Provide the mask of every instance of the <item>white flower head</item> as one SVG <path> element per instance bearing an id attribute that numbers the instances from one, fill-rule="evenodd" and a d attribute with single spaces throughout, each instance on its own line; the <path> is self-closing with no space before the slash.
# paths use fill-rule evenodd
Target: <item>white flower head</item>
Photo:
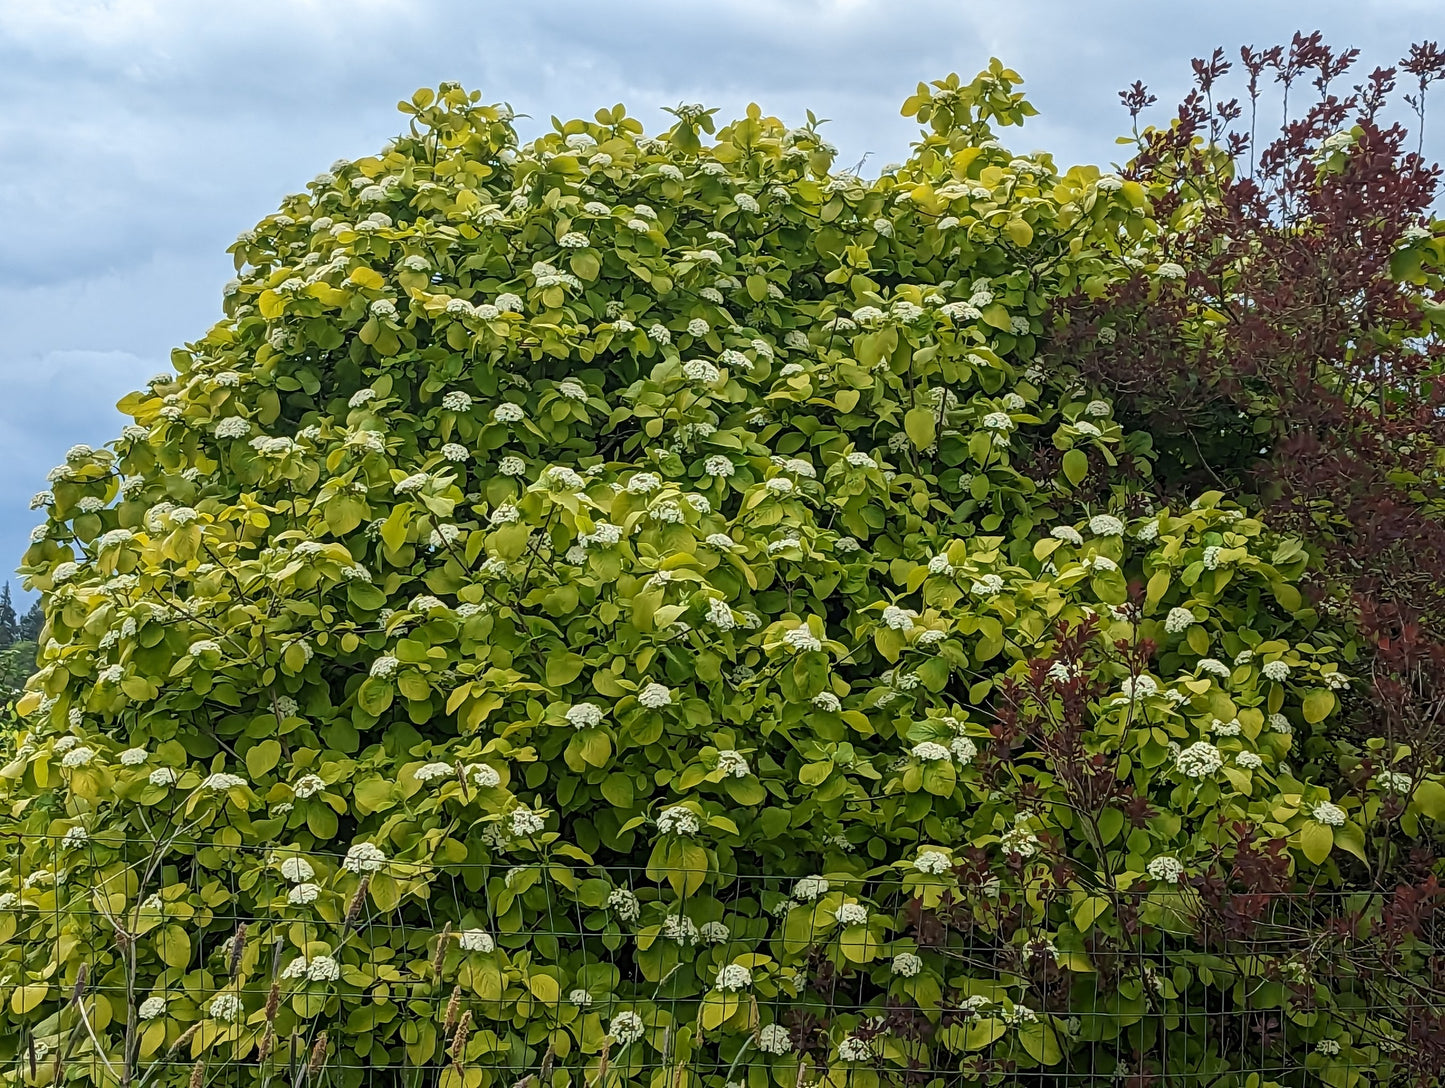
<path id="1" fill-rule="evenodd" d="M 719 944 L 726 943 L 730 938 L 730 932 L 726 924 L 719 921 L 711 921 L 703 924 L 699 927 L 699 936 L 702 942 L 708 944 Z"/>
<path id="2" fill-rule="evenodd" d="M 1006 853 L 1015 853 L 1025 858 L 1034 856 L 1038 851 L 1040 843 L 1038 837 L 1025 826 L 1015 826 L 1002 835 L 1000 841 L 1000 846 Z"/>
<path id="3" fill-rule="evenodd" d="M 471 780 L 476 787 L 482 789 L 494 788 L 500 785 L 501 779 L 500 774 L 488 764 L 483 763 L 469 766 L 468 771 Z"/>
<path id="4" fill-rule="evenodd" d="M 343 861 L 343 868 L 353 873 L 366 873 L 378 871 L 387 863 L 387 856 L 381 849 L 370 843 L 362 842 L 351 845 Z"/>
<path id="5" fill-rule="evenodd" d="M 314 867 L 303 857 L 292 855 L 283 859 L 280 868 L 281 875 L 286 879 L 294 883 L 301 883 L 311 880 L 315 875 Z"/>
<path id="6" fill-rule="evenodd" d="M 829 889 L 829 882 L 821 876 L 810 876 L 799 879 L 793 890 L 792 897 L 802 902 L 812 902 L 826 894 Z"/>
<path id="7" fill-rule="evenodd" d="M 726 777 L 733 777 L 737 778 L 746 777 L 750 772 L 750 767 L 745 757 L 737 750 L 719 750 L 716 769 Z"/>
<path id="8" fill-rule="evenodd" d="M 1172 856 L 1160 856 L 1150 860 L 1145 869 L 1151 878 L 1172 884 L 1177 884 L 1184 871 L 1184 866 L 1178 859 Z"/>
<path id="9" fill-rule="evenodd" d="M 696 945 L 701 937 L 698 926 L 692 919 L 685 915 L 668 915 L 663 921 L 658 933 L 671 941 L 676 941 L 680 945 Z"/>
<path id="10" fill-rule="evenodd" d="M 287 903 L 291 905 L 304 906 L 313 904 L 319 899 L 322 889 L 316 883 L 304 882 L 295 885 L 287 892 Z"/>
<path id="11" fill-rule="evenodd" d="M 764 1053 L 775 1055 L 784 1055 L 793 1051 L 793 1045 L 789 1029 L 780 1024 L 771 1023 L 761 1027 L 758 1032 L 757 1039 L 757 1049 Z"/>
<path id="12" fill-rule="evenodd" d="M 622 921 L 635 921 L 640 915 L 640 903 L 635 895 L 629 890 L 615 887 L 609 894 L 607 905 Z"/>
<path id="13" fill-rule="evenodd" d="M 492 952 L 496 946 L 492 937 L 486 931 L 478 929 L 468 929 L 459 933 L 457 939 L 460 948 L 465 951 L 487 953 Z"/>
<path id="14" fill-rule="evenodd" d="M 1408 773 L 1386 770 L 1382 770 L 1375 777 L 1374 781 L 1382 790 L 1402 794 L 1408 794 L 1414 785 L 1412 776 Z"/>
<path id="15" fill-rule="evenodd" d="M 641 1039 L 646 1031 L 642 1018 L 634 1012 L 625 1011 L 617 1014 L 611 1021 L 608 1031 L 609 1035 L 617 1041 L 620 1046 L 625 1047 Z"/>
<path id="16" fill-rule="evenodd" d="M 834 912 L 835 918 L 839 925 L 844 927 L 858 925 L 864 925 L 868 922 L 869 913 L 867 907 L 858 903 L 843 903 L 838 906 Z"/>
<path id="17" fill-rule="evenodd" d="M 922 970 L 923 962 L 917 954 L 910 952 L 904 952 L 896 955 L 893 960 L 891 966 L 892 973 L 906 978 L 916 977 Z"/>
<path id="18" fill-rule="evenodd" d="M 659 683 L 653 682 L 645 686 L 639 693 L 637 697 L 639 703 L 649 709 L 658 709 L 671 705 L 673 701 L 673 693 L 670 689 Z"/>
<path id="19" fill-rule="evenodd" d="M 918 871 L 926 874 L 937 875 L 945 872 L 952 868 L 952 862 L 948 855 L 938 850 L 924 850 L 919 853 L 912 863 L 914 868 Z"/>
<path id="20" fill-rule="evenodd" d="M 1124 524 L 1119 518 L 1106 514 L 1098 514 L 1090 518 L 1088 523 L 1090 532 L 1097 536 L 1122 536 L 1124 532 Z"/>
<path id="21" fill-rule="evenodd" d="M 924 741 L 915 745 L 912 750 L 913 756 L 923 762 L 945 761 L 951 759 L 951 753 L 948 747 L 933 741 Z"/>
<path id="22" fill-rule="evenodd" d="M 873 1052 L 869 1043 L 852 1035 L 848 1035 L 839 1041 L 837 1054 L 840 1061 L 849 1062 L 858 1062 L 871 1060 Z"/>
<path id="23" fill-rule="evenodd" d="M 414 772 L 414 776 L 418 782 L 426 783 L 451 776 L 456 772 L 451 764 L 444 762 L 429 762 L 420 767 Z"/>
<path id="24" fill-rule="evenodd" d="M 1339 827 L 1346 823 L 1347 815 L 1343 809 L 1329 801 L 1321 801 L 1313 806 L 1310 813 L 1312 819 L 1321 824 L 1331 827 Z"/>
<path id="25" fill-rule="evenodd" d="M 724 992 L 737 992 L 748 988 L 752 983 L 752 975 L 750 970 L 745 966 L 738 964 L 728 964 L 720 967 L 715 975 L 714 989 Z"/>
<path id="26" fill-rule="evenodd" d="M 1206 741 L 1199 741 L 1181 750 L 1176 757 L 1176 765 L 1181 773 L 1191 778 L 1200 779 L 1212 774 L 1223 766 L 1223 760 L 1218 748 Z"/>
<path id="27" fill-rule="evenodd" d="M 1190 609 L 1182 607 L 1173 607 L 1167 615 L 1164 622 L 1164 630 L 1170 634 L 1180 634 L 1198 621 Z"/>
<path id="28" fill-rule="evenodd" d="M 881 619 L 885 626 L 893 630 L 906 631 L 912 630 L 916 613 L 894 605 L 889 605 L 884 608 Z"/>
<path id="29" fill-rule="evenodd" d="M 690 810 L 681 806 L 673 806 L 663 810 L 657 817 L 658 831 L 663 834 L 692 835 L 697 833 L 700 827 L 697 815 Z"/>
<path id="30" fill-rule="evenodd" d="M 327 782 L 319 776 L 314 774 L 307 774 L 298 779 L 293 788 L 294 796 L 303 799 L 311 797 L 325 788 Z"/>
<path id="31" fill-rule="evenodd" d="M 542 813 L 531 809 L 525 806 L 519 806 L 510 813 L 510 831 L 515 836 L 524 838 L 540 833 L 545 827 L 545 821 Z"/>
<path id="32" fill-rule="evenodd" d="M 66 751 L 62 757 L 61 766 L 68 769 L 87 766 L 95 757 L 96 753 L 92 748 L 85 746 L 75 746 Z"/>
<path id="33" fill-rule="evenodd" d="M 209 1016 L 214 1019 L 224 1021 L 230 1021 L 236 1019 L 242 1011 L 242 1001 L 236 994 L 224 992 L 215 996 L 209 1004 L 208 1009 Z"/>

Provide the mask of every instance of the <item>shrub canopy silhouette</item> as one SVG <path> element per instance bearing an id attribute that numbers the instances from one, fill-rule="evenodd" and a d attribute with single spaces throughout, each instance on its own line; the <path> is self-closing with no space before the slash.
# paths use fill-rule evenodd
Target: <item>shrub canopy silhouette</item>
<path id="1" fill-rule="evenodd" d="M 814 118 L 794 129 L 756 109 L 720 129 L 711 110 L 679 106 L 673 128 L 651 139 L 620 105 L 518 145 L 510 111 L 448 84 L 403 103 L 410 130 L 377 155 L 338 163 L 236 241 L 223 319 L 121 408 L 136 420 L 109 449 L 71 449 L 23 568 L 45 595 L 48 625 L 4 782 L 8 843 L 0 885 L 0 1051 L 14 1080 L 43 1083 L 66 1060 L 94 1081 L 184 1078 L 171 1059 L 277 1068 L 429 1068 L 468 1088 L 540 1069 L 599 1084 L 676 1066 L 695 1083 L 887 1082 L 913 1069 L 953 1067 L 989 1082 L 1019 1069 L 1119 1075 L 1183 1023 L 1167 1074 L 1256 1063 L 1203 1014 L 1249 986 L 1222 954 L 1201 967 L 1169 937 L 1211 919 L 1218 895 L 1271 872 L 1281 889 L 1337 883 L 1341 858 L 1362 854 L 1369 806 L 1329 793 L 1300 747 L 1334 712 L 1358 648 L 1299 592 L 1310 553 L 1216 489 L 1160 508 L 1149 495 L 1154 445 L 1066 361 L 1041 358 L 1046 316 L 1061 298 L 1105 297 L 1122 283 L 1165 296 L 1183 273 L 1150 250 L 1164 230 L 1140 182 L 1005 149 L 1001 134 L 1033 112 L 996 61 L 974 80 L 922 84 L 903 109 L 926 127 L 906 162 L 869 181 L 839 170 Z M 1389 1020 L 1320 983 L 1310 1012 L 1281 1020 L 1276 1051 L 1392 1068 Z M 1436 777 L 1407 783 L 1415 820 L 1445 815 L 1445 790 Z"/>

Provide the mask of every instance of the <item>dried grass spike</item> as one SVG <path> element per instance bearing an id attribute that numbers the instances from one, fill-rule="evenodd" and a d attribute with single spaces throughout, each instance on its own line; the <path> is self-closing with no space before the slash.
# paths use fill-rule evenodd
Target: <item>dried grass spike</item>
<path id="1" fill-rule="evenodd" d="M 348 905 L 343 925 L 343 930 L 351 930 L 359 918 L 364 908 L 370 881 L 370 873 L 363 876 Z"/>
<path id="2" fill-rule="evenodd" d="M 327 1058 L 328 1039 L 327 1032 L 323 1030 L 318 1036 L 312 1048 L 307 1067 L 308 1076 L 314 1078 L 320 1073 L 324 1066 Z"/>
<path id="3" fill-rule="evenodd" d="M 204 1021 L 199 1021 L 193 1024 L 182 1033 L 168 1049 L 167 1053 L 174 1053 L 178 1051 L 198 1033 L 203 1025 Z"/>
<path id="4" fill-rule="evenodd" d="M 451 1042 L 451 1051 L 453 1062 L 459 1069 L 465 1056 L 465 1049 L 469 1034 L 471 1021 L 471 1013 L 469 1009 L 462 1013 Z"/>
<path id="5" fill-rule="evenodd" d="M 458 984 L 453 990 L 445 1010 L 444 1020 L 442 1030 L 443 1035 L 450 1034 L 457 1021 L 457 1016 L 459 1011 L 461 995 L 461 989 Z"/>
<path id="6" fill-rule="evenodd" d="M 239 972 L 246 942 L 247 926 L 246 922 L 240 922 L 237 927 L 232 941 L 229 970 L 228 974 L 232 979 L 236 978 Z"/>
<path id="7" fill-rule="evenodd" d="M 444 926 L 439 937 L 432 966 L 434 977 L 440 979 L 445 956 L 446 947 L 452 932 L 452 924 L 448 921 Z"/>

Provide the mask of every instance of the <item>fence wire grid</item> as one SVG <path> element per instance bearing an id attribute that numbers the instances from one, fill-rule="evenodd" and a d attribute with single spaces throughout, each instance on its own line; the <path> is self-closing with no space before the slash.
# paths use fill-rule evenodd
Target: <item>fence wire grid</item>
<path id="1" fill-rule="evenodd" d="M 1129 1086 L 1445 1084 L 1416 1072 L 1380 1079 L 1379 1069 L 1400 1069 L 1413 1024 L 1442 1018 L 1440 927 L 1428 918 L 1411 937 L 1409 961 L 1428 966 L 1422 984 L 1377 985 L 1401 977 L 1401 949 L 1351 939 L 1339 921 L 1379 914 L 1382 897 L 1336 892 L 1256 896 L 1246 933 L 1213 928 L 1197 896 L 1161 926 L 1147 892 L 1116 893 L 1113 907 L 1137 919 L 1133 936 L 1056 950 L 1043 934 L 1003 936 L 1013 910 L 1006 897 L 946 900 L 943 911 L 923 911 L 901 880 L 859 880 L 848 887 L 875 915 L 902 917 L 909 923 L 885 935 L 866 963 L 839 954 L 837 930 L 816 933 L 802 956 L 780 969 L 788 905 L 799 878 L 737 872 L 716 880 L 705 896 L 679 896 L 664 871 L 572 863 L 381 864 L 361 876 L 344 871 L 342 854 L 310 850 L 298 855 L 322 875 L 292 883 L 268 900 L 255 891 L 288 854 L 215 842 L 97 843 L 57 839 L 45 844 L 52 865 L 26 868 L 15 842 L 0 838 L 0 1081 L 31 1086 L 61 1083 L 486 1088 L 645 1083 L 653 1088 L 805 1088 L 817 1084 L 939 1086 Z M 621 921 L 577 890 L 583 880 L 630 894 L 639 916 Z M 382 880 L 423 881 L 425 895 L 407 894 L 390 910 L 372 893 Z M 1348 1015 L 1349 1044 L 1333 1046 L 1312 1017 Z M 899 943 L 943 969 L 906 972 L 895 959 Z M 751 978 L 732 990 L 720 970 L 745 965 Z M 728 1013 L 723 1024 L 703 1023 L 703 1008 L 720 1003 Z M 197 863 L 200 851 L 219 851 L 229 862 L 218 869 Z M 299 904 L 298 884 L 319 889 Z"/>

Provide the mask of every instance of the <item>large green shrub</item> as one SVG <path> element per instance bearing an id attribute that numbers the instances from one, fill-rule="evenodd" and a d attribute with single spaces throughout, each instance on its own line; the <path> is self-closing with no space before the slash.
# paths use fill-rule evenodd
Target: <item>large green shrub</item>
<path id="1" fill-rule="evenodd" d="M 888 1080 L 913 1062 L 996 1084 L 1013 1068 L 1112 1076 L 1174 1029 L 1177 1070 L 1218 1075 L 1258 1059 L 1210 1032 L 1205 1010 L 1279 978 L 1171 951 L 1203 909 L 1191 875 L 1230 873 L 1254 838 L 1287 837 L 1300 886 L 1330 880 L 1338 850 L 1358 850 L 1360 819 L 1310 782 L 1307 731 L 1331 713 L 1349 644 L 1321 629 L 1295 587 L 1306 552 L 1212 492 L 1185 509 L 1154 510 L 1124 485 L 1099 489 L 1092 468 L 1121 461 L 1147 476 L 1151 449 L 1069 374 L 1034 362 L 1049 301 L 1124 275 L 1154 227 L 1137 184 L 1006 150 L 994 131 L 1032 113 L 997 62 L 973 82 L 924 85 L 904 108 L 929 126 L 906 163 L 869 182 L 839 170 L 814 124 L 792 129 L 758 111 L 717 131 L 710 111 L 685 106 L 659 139 L 616 106 L 518 147 L 509 112 L 450 85 L 412 97 L 410 131 L 377 156 L 338 163 L 238 240 L 224 319 L 121 407 L 136 419 L 110 451 L 76 447 L 58 471 L 25 570 L 46 595 L 48 623 L 15 752 L 0 774 L 9 808 L 0 886 L 0 1078 L 182 1081 L 188 1069 L 325 1070 L 345 1083 L 426 1067 L 467 1088 L 517 1079 L 717 1085 Z M 1340 1011 L 1288 1019 L 1284 1047 L 1323 1068 L 1390 1062 Z"/>

